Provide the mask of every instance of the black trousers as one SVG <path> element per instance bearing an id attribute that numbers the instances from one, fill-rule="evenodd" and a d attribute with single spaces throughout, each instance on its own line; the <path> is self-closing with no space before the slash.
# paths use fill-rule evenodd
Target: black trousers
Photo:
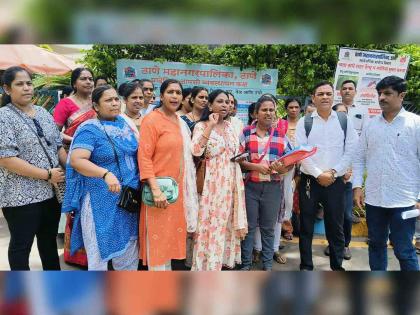
<path id="1" fill-rule="evenodd" d="M 42 264 L 44 270 L 60 270 L 60 266 L 56 240 L 61 211 L 60 206 L 55 197 L 42 202 L 16 207 L 9 207 L 3 208 L 3 213 L 8 225 L 11 236 L 8 251 L 8 257 L 11 270 L 29 270 L 29 257 L 35 236 L 37 237 L 37 244 Z"/>
<path id="2" fill-rule="evenodd" d="M 333 184 L 327 187 L 320 186 L 314 177 L 302 173 L 302 177 L 299 186 L 300 216 L 300 230 L 299 245 L 301 260 L 300 269 L 313 270 L 312 251 L 312 244 L 317 205 L 320 202 L 324 208 L 324 219 L 326 235 L 330 248 L 330 266 L 332 270 L 343 270 L 342 265 L 345 244 L 343 228 L 345 207 L 345 185 L 342 178 L 337 178 Z M 307 184 L 309 180 L 310 192 L 308 197 L 307 193 Z"/>

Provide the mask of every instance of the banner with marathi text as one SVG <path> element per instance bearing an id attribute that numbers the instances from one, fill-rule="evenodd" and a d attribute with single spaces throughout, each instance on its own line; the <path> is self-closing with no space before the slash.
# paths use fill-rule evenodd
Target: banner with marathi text
<path id="1" fill-rule="evenodd" d="M 248 115 L 247 110 L 250 103 L 255 102 L 262 94 L 269 93 L 276 95 L 276 90 L 278 78 L 278 69 L 267 69 L 258 71 L 254 69 L 241 69 L 237 67 L 231 67 L 218 65 L 204 64 L 189 64 L 177 62 L 158 62 L 142 60 L 135 60 L 121 59 L 117 61 L 117 81 L 118 85 L 136 79 L 149 79 L 154 83 L 156 96 L 159 99 L 159 89 L 162 82 L 169 78 L 178 79 L 184 87 L 203 86 L 207 88 L 210 92 L 217 89 L 222 89 L 232 93 L 238 101 L 238 108 L 237 117 L 241 119 L 246 123 L 248 119 Z"/>
<path id="2" fill-rule="evenodd" d="M 356 111 L 363 116 L 373 116 L 382 113 L 378 101 L 378 95 L 376 89 L 376 84 L 383 78 L 387 76 L 394 75 L 405 79 L 410 59 L 410 56 L 406 55 L 400 56 L 386 52 L 376 51 L 361 50 L 346 48 L 341 48 L 339 52 L 339 58 L 335 75 L 335 87 L 334 104 L 341 103 L 340 89 L 342 82 L 349 79 L 355 81 L 357 91 L 354 102 L 356 106 Z"/>

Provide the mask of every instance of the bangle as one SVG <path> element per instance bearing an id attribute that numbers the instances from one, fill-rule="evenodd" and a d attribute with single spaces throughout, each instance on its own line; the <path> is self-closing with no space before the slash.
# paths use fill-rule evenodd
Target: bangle
<path id="1" fill-rule="evenodd" d="M 48 176 L 47 180 L 51 180 L 52 176 L 52 172 L 51 169 L 46 170 L 48 171 Z"/>
<path id="2" fill-rule="evenodd" d="M 105 179 L 106 177 L 110 172 L 111 171 L 107 170 L 102 177 L 102 179 L 106 180 Z"/>
<path id="3" fill-rule="evenodd" d="M 209 140 L 209 137 L 205 136 L 203 132 L 202 137 L 204 138 L 208 140 Z"/>
<path id="4" fill-rule="evenodd" d="M 163 194 L 163 192 L 160 193 L 160 194 L 156 196 L 154 194 L 153 196 L 154 200 L 156 198 L 160 198 Z"/>

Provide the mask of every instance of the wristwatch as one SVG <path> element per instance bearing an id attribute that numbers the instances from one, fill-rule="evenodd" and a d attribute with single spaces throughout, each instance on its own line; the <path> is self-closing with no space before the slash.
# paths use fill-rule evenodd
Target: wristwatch
<path id="1" fill-rule="evenodd" d="M 331 169 L 332 175 L 333 173 L 334 178 L 338 178 L 338 175 L 336 170 L 335 169 Z"/>

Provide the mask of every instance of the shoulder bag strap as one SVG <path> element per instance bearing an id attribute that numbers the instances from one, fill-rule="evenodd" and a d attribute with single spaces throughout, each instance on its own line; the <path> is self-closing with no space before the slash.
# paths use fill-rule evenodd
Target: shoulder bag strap
<path id="1" fill-rule="evenodd" d="M 120 179 L 122 185 L 122 174 L 119 161 L 118 155 L 116 151 L 115 146 L 112 140 L 106 131 L 104 126 L 102 122 L 98 119 L 103 128 L 103 130 L 106 136 L 112 147 L 115 159 L 117 163 L 118 170 L 120 174 Z"/>
<path id="2" fill-rule="evenodd" d="M 54 165 L 41 139 L 38 134 L 33 128 L 25 119 L 14 107 L 15 106 L 11 105 L 7 107 L 12 110 L 29 128 L 35 135 L 37 137 L 38 141 L 42 148 L 49 162 L 51 168 L 54 168 Z"/>
<path id="3" fill-rule="evenodd" d="M 264 148 L 264 150 L 262 154 L 257 161 L 257 163 L 260 163 L 263 159 L 267 153 L 272 139 L 273 133 L 274 135 L 274 129 L 276 128 L 272 127 L 271 126 L 271 130 L 269 138 Z"/>

